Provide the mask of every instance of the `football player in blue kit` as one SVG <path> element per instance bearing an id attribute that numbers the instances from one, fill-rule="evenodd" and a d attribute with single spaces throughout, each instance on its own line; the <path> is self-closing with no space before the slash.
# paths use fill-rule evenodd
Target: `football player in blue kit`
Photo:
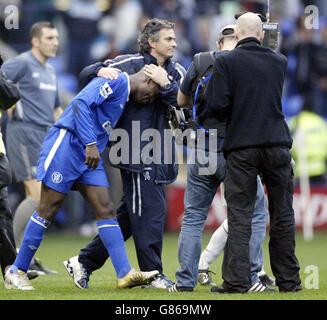
<path id="1" fill-rule="evenodd" d="M 99 235 L 110 256 L 117 275 L 117 288 L 123 288 L 146 284 L 152 280 L 159 272 L 155 271 L 141 272 L 131 268 L 127 255 L 123 237 L 119 226 L 113 212 L 113 208 L 108 189 L 109 185 L 100 155 L 103 151 L 109 139 L 110 132 L 116 125 L 131 94 L 136 101 L 142 104 L 153 102 L 160 91 L 158 85 L 145 75 L 143 69 L 137 73 L 130 75 L 120 72 L 117 80 L 111 80 L 98 77 L 94 79 L 75 97 L 55 124 L 49 131 L 44 140 L 38 163 L 38 181 L 42 181 L 41 200 L 39 206 L 32 216 L 26 227 L 22 244 L 18 255 L 13 265 L 8 268 L 5 275 L 5 287 L 9 289 L 34 290 L 27 277 L 26 273 L 33 257 L 40 245 L 45 230 L 62 205 L 67 193 L 73 188 L 79 191 L 95 210 Z"/>

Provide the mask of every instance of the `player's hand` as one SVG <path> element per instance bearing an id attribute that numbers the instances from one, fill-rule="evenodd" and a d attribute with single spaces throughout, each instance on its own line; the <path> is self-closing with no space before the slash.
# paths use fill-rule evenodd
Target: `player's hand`
<path id="1" fill-rule="evenodd" d="M 97 75 L 98 77 L 102 77 L 106 79 L 114 80 L 118 79 L 120 70 L 116 68 L 107 67 L 103 67 L 98 71 Z"/>
<path id="2" fill-rule="evenodd" d="M 96 144 L 94 144 L 86 146 L 86 157 L 85 164 L 88 165 L 89 168 L 96 169 L 99 163 L 100 159 L 100 155 L 97 147 Z"/>
<path id="3" fill-rule="evenodd" d="M 168 75 L 165 69 L 160 66 L 157 66 L 153 64 L 149 64 L 151 65 L 145 65 L 143 69 L 144 72 L 146 76 L 147 76 L 160 86 L 161 88 L 165 88 L 164 87 L 167 82 L 169 82 Z"/>

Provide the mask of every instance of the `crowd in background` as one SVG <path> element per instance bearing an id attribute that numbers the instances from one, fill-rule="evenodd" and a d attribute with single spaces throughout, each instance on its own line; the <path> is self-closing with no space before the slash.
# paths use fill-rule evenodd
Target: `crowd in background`
<path id="1" fill-rule="evenodd" d="M 78 75 L 84 67 L 94 62 L 104 60 L 122 54 L 138 52 L 137 41 L 138 31 L 151 16 L 174 21 L 178 47 L 173 60 L 180 62 L 187 69 L 195 53 L 202 51 L 214 50 L 217 34 L 222 26 L 235 22 L 234 14 L 243 11 L 251 11 L 266 15 L 266 0 L 241 0 L 237 1 L 209 0 L 43 0 L 0 0 L 0 28 L 1 54 L 5 60 L 12 55 L 28 50 L 30 46 L 29 29 L 34 22 L 42 20 L 52 21 L 60 32 L 60 45 L 57 57 L 48 61 L 56 68 L 60 95 L 61 94 L 64 107 L 75 93 L 79 92 Z M 327 0 L 271 0 L 271 22 L 278 22 L 280 29 L 279 46 L 278 50 L 288 57 L 288 71 L 286 78 L 283 99 L 283 109 L 287 118 L 293 122 L 293 131 L 300 122 L 294 120 L 304 108 L 326 121 L 327 117 Z M 16 5 L 19 9 L 19 29 L 6 29 L 5 24 L 6 15 L 5 8 L 9 5 Z M 305 12 L 305 6 L 314 5 L 319 9 L 318 29 L 306 29 L 304 21 L 308 16 Z M 321 150 L 327 150 L 327 128 L 322 126 L 317 136 L 323 137 L 320 147 L 320 157 L 327 157 L 326 153 Z M 326 169 L 321 175 L 326 176 Z M 84 207 L 77 210 L 83 211 Z"/>
<path id="2" fill-rule="evenodd" d="M 86 65 L 122 54 L 137 52 L 137 40 L 138 31 L 149 17 L 163 18 L 174 22 L 178 46 L 174 59 L 187 68 L 190 64 L 195 53 L 215 49 L 215 43 L 218 31 L 223 25 L 234 22 L 234 14 L 246 10 L 266 14 L 266 0 L 241 0 L 237 1 L 215 0 L 44 0 L 16 0 L 12 1 L 0 0 L 0 10 L 2 21 L 0 39 L 17 52 L 22 52 L 30 47 L 28 34 L 30 26 L 36 21 L 47 20 L 54 22 L 60 33 L 60 47 L 57 57 L 50 62 L 56 67 L 61 92 L 77 93 L 78 89 L 77 75 Z M 308 97 L 314 102 L 316 112 L 327 118 L 327 108 L 325 104 L 327 96 L 327 3 L 322 0 L 271 0 L 271 21 L 280 23 L 280 51 L 289 57 L 289 67 L 284 95 L 284 112 L 288 118 L 300 111 L 304 98 Z M 19 7 L 19 29 L 6 29 L 4 23 L 6 16 L 4 9 L 9 4 Z M 319 9 L 319 29 L 305 29 L 304 19 L 309 15 L 304 13 L 307 5 L 316 5 Z"/>

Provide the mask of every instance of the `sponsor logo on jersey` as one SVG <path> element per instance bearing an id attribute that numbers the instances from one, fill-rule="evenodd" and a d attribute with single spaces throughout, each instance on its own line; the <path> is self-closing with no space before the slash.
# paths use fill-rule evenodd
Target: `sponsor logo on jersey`
<path id="1" fill-rule="evenodd" d="M 56 91 L 57 89 L 56 85 L 44 83 L 42 82 L 41 81 L 39 87 L 41 90 L 45 90 Z"/>
<path id="2" fill-rule="evenodd" d="M 107 81 L 105 84 L 103 84 L 100 88 L 100 92 L 101 96 L 102 96 L 106 99 L 109 95 L 113 93 L 113 92 L 109 84 L 108 83 Z"/>

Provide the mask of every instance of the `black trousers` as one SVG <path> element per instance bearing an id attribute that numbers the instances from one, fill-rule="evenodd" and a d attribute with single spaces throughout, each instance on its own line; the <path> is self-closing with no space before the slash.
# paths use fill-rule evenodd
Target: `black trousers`
<path id="1" fill-rule="evenodd" d="M 4 155 L 0 155 L 0 261 L 2 274 L 4 275 L 5 270 L 6 266 L 13 264 L 16 257 L 16 247 L 14 238 L 13 227 L 13 218 L 9 207 L 7 186 L 11 183 L 11 171 L 9 163 L 7 157 Z"/>
<path id="2" fill-rule="evenodd" d="M 287 290 L 291 290 L 300 283 L 299 272 L 299 264 L 295 254 L 295 226 L 294 213 L 292 205 L 293 199 L 293 170 L 291 164 L 291 154 L 287 147 L 280 146 L 265 148 L 251 148 L 234 151 L 227 155 L 225 185 L 225 194 L 228 210 L 228 239 L 226 244 L 222 269 L 222 274 L 224 281 L 223 286 L 230 291 L 241 292 L 246 292 L 251 286 L 249 255 L 249 242 L 251 234 L 251 227 L 252 213 L 254 208 L 257 185 L 256 175 L 261 174 L 268 193 L 270 220 L 270 235 L 269 248 L 271 267 L 278 287 Z"/>
<path id="3" fill-rule="evenodd" d="M 163 185 L 155 183 L 154 174 L 153 169 L 142 174 L 129 172 L 125 170 L 121 170 L 124 196 L 117 210 L 117 220 L 120 226 L 125 241 L 132 236 L 134 241 L 139 267 L 141 271 L 158 270 L 161 274 L 163 269 L 161 259 L 163 236 L 166 213 L 166 203 Z M 98 235 L 79 252 L 79 260 L 90 273 L 100 268 L 105 263 L 109 256 L 107 251 Z"/>

